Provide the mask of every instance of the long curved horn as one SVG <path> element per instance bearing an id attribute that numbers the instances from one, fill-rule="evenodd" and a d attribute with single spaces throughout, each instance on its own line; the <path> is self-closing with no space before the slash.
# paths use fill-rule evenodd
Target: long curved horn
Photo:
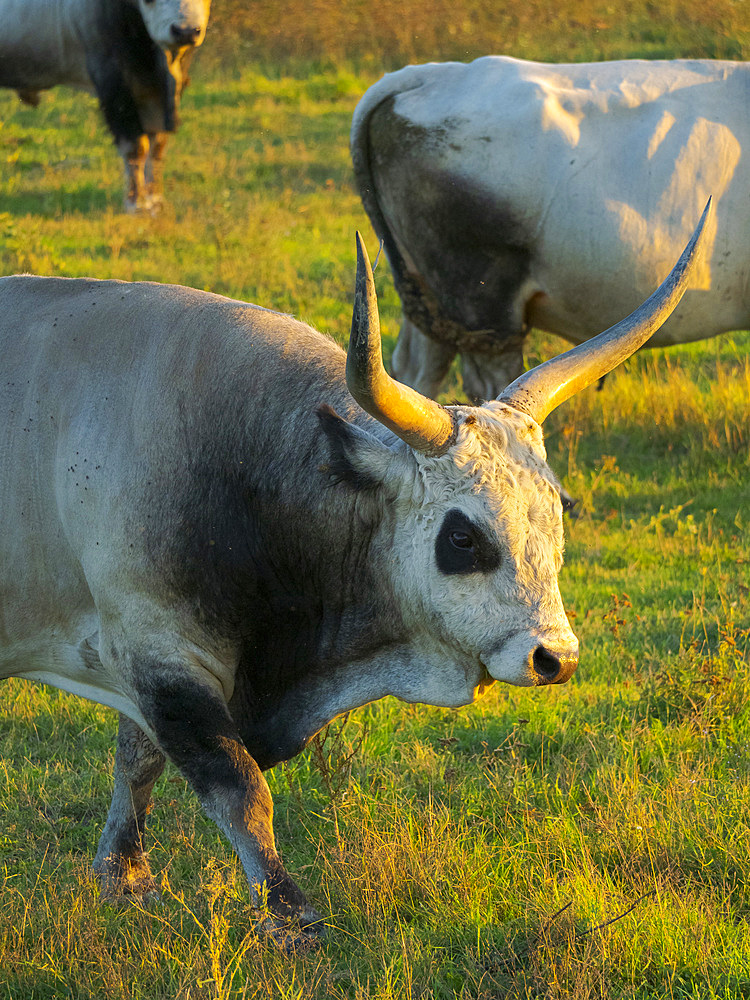
<path id="1" fill-rule="evenodd" d="M 383 362 L 377 299 L 371 266 L 361 234 L 357 231 L 357 270 L 351 332 L 346 365 L 346 380 L 349 391 L 359 405 L 414 449 L 428 455 L 439 455 L 444 453 L 454 441 L 456 432 L 455 422 L 448 410 L 415 390 L 391 378 L 384 369 Z"/>
<path id="2" fill-rule="evenodd" d="M 532 416 L 539 424 L 557 406 L 610 371 L 640 348 L 666 320 L 679 302 L 687 286 L 695 264 L 705 244 L 705 239 L 701 239 L 712 202 L 709 198 L 697 227 L 677 263 L 659 288 L 633 313 L 596 337 L 522 374 L 499 395 L 498 400 Z"/>

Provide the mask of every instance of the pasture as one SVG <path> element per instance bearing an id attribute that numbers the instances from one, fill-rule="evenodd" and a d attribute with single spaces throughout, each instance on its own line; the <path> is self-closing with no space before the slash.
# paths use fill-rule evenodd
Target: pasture
<path id="1" fill-rule="evenodd" d="M 268 775 L 274 797 L 276 838 L 285 863 L 317 908 L 330 915 L 330 937 L 320 950 L 288 958 L 254 936 L 247 888 L 236 860 L 175 769 L 169 767 L 156 789 L 150 822 L 151 864 L 164 883 L 163 905 L 149 910 L 101 902 L 89 871 L 109 803 L 116 725 L 115 713 L 53 690 L 11 680 L 0 688 L 0 998 L 11 1000 L 325 998 L 376 1000 L 536 998 L 750 998 L 750 333 L 740 333 L 686 347 L 642 354 L 553 414 L 545 425 L 550 462 L 579 503 L 576 519 L 566 518 L 567 554 L 560 587 L 582 647 L 579 671 L 568 685 L 534 692 L 496 685 L 473 707 L 454 712 L 383 700 L 335 724 L 305 754 Z M 185 283 L 287 311 L 346 342 L 354 274 L 354 230 L 362 228 L 374 257 L 374 239 L 352 184 L 347 145 L 349 118 L 359 96 L 379 74 L 352 62 L 286 75 L 208 61 L 196 67 L 164 178 L 167 209 L 156 219 L 121 214 L 121 168 L 93 101 L 62 90 L 46 95 L 35 111 L 0 92 L 0 270 Z M 376 272 L 386 343 L 393 346 L 400 308 L 384 262 Z M 536 335 L 531 360 L 562 350 L 564 342 Z M 461 394 L 456 376 L 447 395 Z"/>

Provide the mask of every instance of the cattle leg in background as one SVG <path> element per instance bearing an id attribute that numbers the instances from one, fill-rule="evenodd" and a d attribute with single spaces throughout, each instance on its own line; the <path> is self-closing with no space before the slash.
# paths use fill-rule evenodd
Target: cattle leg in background
<path id="1" fill-rule="evenodd" d="M 149 150 L 145 167 L 146 200 L 152 212 L 161 210 L 163 202 L 163 180 L 164 158 L 169 136 L 164 131 L 149 135 Z"/>
<path id="2" fill-rule="evenodd" d="M 117 143 L 125 166 L 126 187 L 125 208 L 128 212 L 148 211 L 154 213 L 160 211 L 163 203 L 163 177 L 164 157 L 169 134 L 161 132 L 155 134 L 138 136 L 135 140 L 123 139 Z"/>
<path id="3" fill-rule="evenodd" d="M 394 377 L 432 398 L 437 398 L 457 351 L 455 347 L 427 336 L 421 332 L 417 326 L 403 315 L 398 339 L 391 358 L 391 370 Z M 464 351 L 461 355 L 461 367 L 464 391 L 471 402 L 477 405 L 493 397 L 495 385 L 508 385 L 524 371 L 522 345 L 521 341 L 510 341 L 499 354 Z"/>
<path id="4" fill-rule="evenodd" d="M 124 163 L 126 176 L 124 209 L 129 213 L 158 211 L 161 206 L 161 191 L 153 199 L 153 182 L 147 176 L 153 169 L 149 161 L 154 154 L 152 143 L 163 128 L 174 130 L 176 126 L 176 107 L 181 91 L 181 77 L 176 88 L 174 79 L 167 72 L 167 62 L 159 52 L 148 97 L 142 93 L 136 97 L 120 66 L 106 61 L 89 60 L 89 70 L 102 110 Z M 163 102 L 155 98 L 163 90 L 168 99 Z M 158 153 L 159 158 L 163 157 L 165 143 L 161 141 Z M 161 175 L 161 162 L 157 170 Z"/>
<path id="5" fill-rule="evenodd" d="M 403 316 L 399 337 L 391 359 L 391 370 L 395 378 L 415 388 L 425 395 L 436 398 L 447 375 L 456 352 L 454 347 L 427 337 L 409 320 Z"/>
<path id="6" fill-rule="evenodd" d="M 140 135 L 135 140 L 127 139 L 120 140 L 117 144 L 125 166 L 125 201 L 124 206 L 126 211 L 132 213 L 139 211 L 151 210 L 151 204 L 147 197 L 146 164 L 149 152 L 149 141 L 146 135 Z"/>
<path id="7" fill-rule="evenodd" d="M 511 340 L 496 354 L 463 351 L 461 355 L 461 367 L 464 391 L 469 399 L 478 405 L 496 395 L 496 385 L 508 385 L 524 372 L 524 364 L 522 347 L 523 340 L 515 341 Z"/>
<path id="8" fill-rule="evenodd" d="M 104 895 L 113 896 L 120 894 L 145 899 L 158 893 L 158 886 L 151 873 L 147 857 L 143 848 L 143 834 L 154 785 L 164 769 L 165 758 L 141 729 L 125 715 L 119 714 L 118 746 L 115 763 L 113 796 L 105 828 L 100 839 L 93 867 Z"/>

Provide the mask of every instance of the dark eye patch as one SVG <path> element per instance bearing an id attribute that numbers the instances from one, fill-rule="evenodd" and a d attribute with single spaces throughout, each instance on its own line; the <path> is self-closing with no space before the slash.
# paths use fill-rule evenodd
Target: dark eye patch
<path id="1" fill-rule="evenodd" d="M 560 489 L 560 496 L 563 512 L 573 518 L 577 518 L 578 514 L 574 509 L 579 502 L 578 498 L 573 498 L 562 486 Z"/>
<path id="2" fill-rule="evenodd" d="M 478 572 L 492 572 L 500 566 L 500 553 L 496 546 L 467 516 L 457 509 L 452 509 L 446 514 L 435 543 L 435 552 L 438 569 L 446 575 L 463 574 Z"/>

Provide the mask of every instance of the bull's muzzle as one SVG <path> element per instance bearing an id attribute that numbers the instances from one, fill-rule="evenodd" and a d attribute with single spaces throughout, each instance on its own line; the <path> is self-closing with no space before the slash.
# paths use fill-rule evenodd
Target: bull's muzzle
<path id="1" fill-rule="evenodd" d="M 196 46 L 202 34 L 202 28 L 198 26 L 186 26 L 174 23 L 170 27 L 170 33 L 174 44 L 181 47 Z"/>
<path id="2" fill-rule="evenodd" d="M 565 683 L 576 670 L 578 663 L 578 653 L 576 649 L 566 652 L 553 652 L 544 646 L 540 644 L 534 651 L 532 657 L 533 670 L 537 678 L 537 685 L 558 684 Z"/>

